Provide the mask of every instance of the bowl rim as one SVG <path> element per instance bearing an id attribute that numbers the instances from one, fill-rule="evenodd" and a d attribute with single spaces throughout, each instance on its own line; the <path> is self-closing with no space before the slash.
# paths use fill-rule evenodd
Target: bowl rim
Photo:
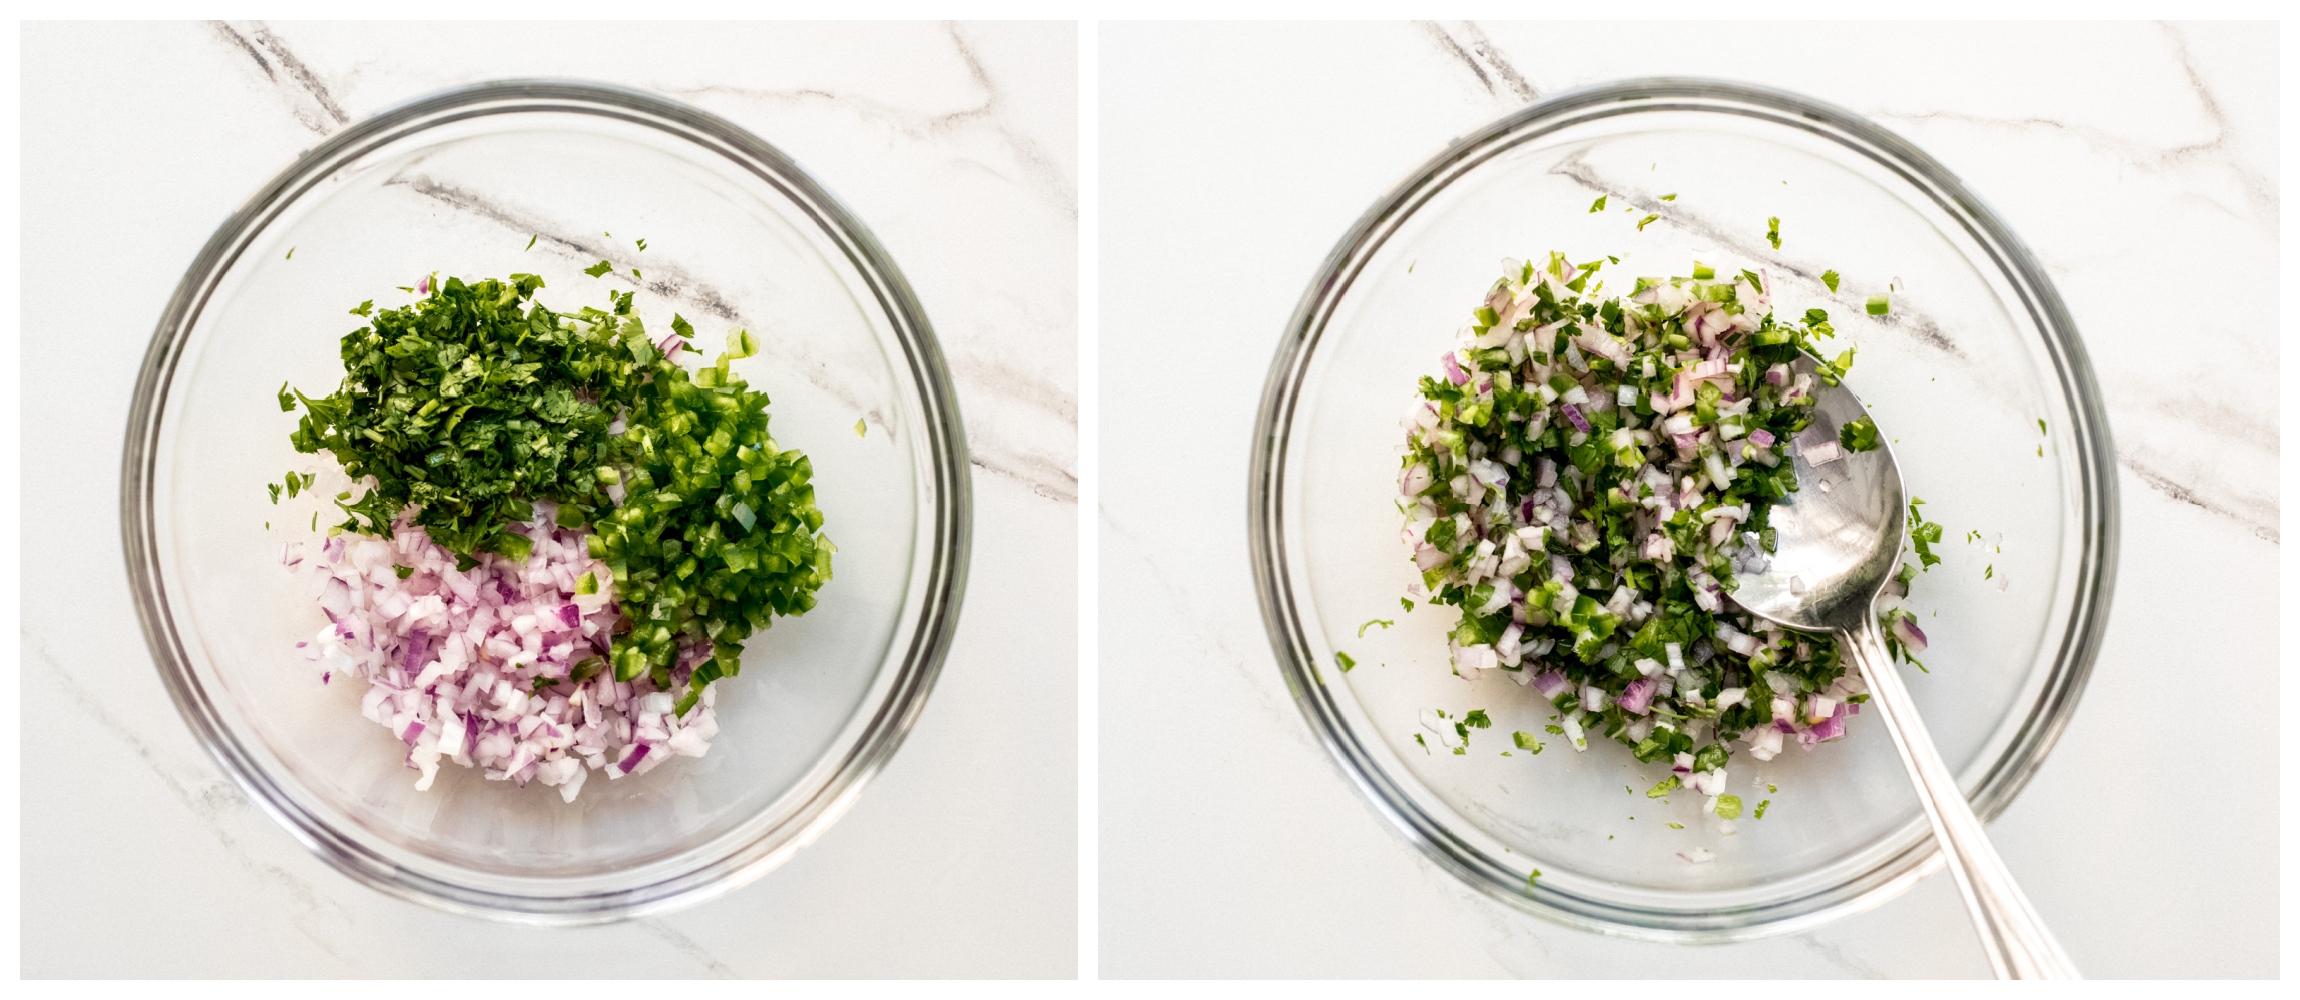
<path id="1" fill-rule="evenodd" d="M 1519 145 L 1565 128 L 1619 115 L 1659 111 L 1720 112 L 1765 120 L 1828 138 L 1893 171 L 1963 225 L 2009 284 L 2042 336 L 2069 411 L 2081 519 L 2071 607 L 2049 675 L 2010 743 L 1985 772 L 1969 798 L 1984 823 L 2000 815 L 2042 764 L 2073 714 L 2099 649 L 2108 614 L 2118 547 L 2118 511 L 2114 453 L 2102 399 L 2072 317 L 2034 255 L 1988 205 L 1946 168 L 1903 138 L 1844 108 L 1777 88 L 1712 78 L 1671 76 L 1622 79 L 1572 90 L 1507 114 L 1453 141 L 1374 202 L 1339 239 L 1306 288 L 1278 343 L 1260 401 L 1248 474 L 1249 548 L 1260 609 L 1278 668 L 1317 740 L 1377 815 L 1442 869 L 1513 908 L 1580 929 L 1616 936 L 1681 943 L 1718 943 L 1794 933 L 1882 904 L 1942 866 L 1929 831 L 1838 886 L 1766 904 L 1709 912 L 1622 905 L 1523 880 L 1486 863 L 1464 842 L 1420 807 L 1366 749 L 1342 717 L 1315 666 L 1313 645 L 1297 610 L 1287 545 L 1285 469 L 1296 402 L 1325 326 L 1363 268 L 1388 238 L 1427 201 L 1478 165 Z"/>
<path id="2" fill-rule="evenodd" d="M 193 260 L 162 313 L 137 377 L 123 448 L 120 503 L 122 538 L 129 581 L 144 636 L 169 695 L 203 749 L 244 792 L 306 848 L 349 877 L 384 893 L 447 911 L 525 924 L 571 926 L 642 917 L 698 903 L 753 881 L 817 838 L 853 801 L 896 751 L 924 708 L 956 630 L 970 561 L 973 504 L 968 452 L 955 389 L 929 319 L 905 277 L 867 225 L 788 155 L 732 121 L 669 98 L 621 85 L 557 78 L 482 80 L 392 104 L 307 148 L 224 220 Z M 932 494 L 931 521 L 919 544 L 930 546 L 918 620 L 901 624 L 888 655 L 901 658 L 891 685 L 830 773 L 783 822 L 641 885 L 609 890 L 511 892 L 468 885 L 403 867 L 315 815 L 280 787 L 286 778 L 267 772 L 232 733 L 189 665 L 160 568 L 153 483 L 169 387 L 187 339 L 220 280 L 267 225 L 300 195 L 368 152 L 422 131 L 473 118 L 534 112 L 581 113 L 657 129 L 727 158 L 799 207 L 852 265 L 891 327 L 918 394 L 929 466 L 919 486 Z"/>

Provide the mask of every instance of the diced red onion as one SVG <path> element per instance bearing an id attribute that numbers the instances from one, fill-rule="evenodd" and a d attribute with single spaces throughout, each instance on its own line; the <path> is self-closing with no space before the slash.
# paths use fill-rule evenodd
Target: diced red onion
<path id="1" fill-rule="evenodd" d="M 570 694 L 552 693 L 577 659 L 604 654 L 619 612 L 607 601 L 587 614 L 569 591 L 584 572 L 611 583 L 612 573 L 591 559 L 582 535 L 552 527 L 547 508 L 536 524 L 514 527 L 534 540 L 531 557 L 519 563 L 489 554 L 465 572 L 418 527 L 402 521 L 388 539 L 341 535 L 329 538 L 306 568 L 331 623 L 311 642 L 298 644 L 320 666 L 323 685 L 344 669 L 370 681 L 361 709 L 408 745 L 407 765 L 422 772 L 416 788 L 427 790 L 442 758 L 484 770 L 489 779 L 557 785 L 567 801 L 581 788 L 585 757 L 600 767 L 617 757 L 615 776 L 652 769 L 666 756 L 646 749 L 664 743 L 681 755 L 700 756 L 717 730 L 710 689 L 684 720 L 672 715 L 669 694 L 655 690 L 648 676 L 620 683 L 605 674 Z M 706 642 L 684 647 L 672 675 L 676 684 L 711 652 Z"/>
<path id="2" fill-rule="evenodd" d="M 628 774 L 646 758 L 650 749 L 649 744 L 640 743 L 633 746 L 621 762 L 616 765 L 622 773 Z"/>
<path id="3" fill-rule="evenodd" d="M 1816 741 L 1826 741 L 1840 738 L 1845 734 L 1844 721 L 1847 714 L 1845 704 L 1839 703 L 1830 717 L 1815 725 L 1810 730 Z"/>
<path id="4" fill-rule="evenodd" d="M 1619 704 L 1624 711 L 1641 716 L 1648 714 L 1650 704 L 1658 682 L 1651 677 L 1643 677 L 1628 684 L 1620 697 Z"/>
<path id="5" fill-rule="evenodd" d="M 1563 415 L 1580 431 L 1584 433 L 1590 432 L 1591 426 L 1583 416 L 1575 405 L 1569 403 L 1561 405 L 1560 409 Z"/>
<path id="6" fill-rule="evenodd" d="M 1891 629 L 1893 633 L 1910 653 L 1923 653 L 1928 645 L 1926 636 L 1910 617 L 1901 614 L 1893 622 Z"/>

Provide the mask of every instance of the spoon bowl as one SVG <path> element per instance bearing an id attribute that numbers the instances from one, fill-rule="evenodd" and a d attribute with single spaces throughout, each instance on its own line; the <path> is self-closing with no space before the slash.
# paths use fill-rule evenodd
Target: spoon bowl
<path id="1" fill-rule="evenodd" d="M 1901 515 L 1906 493 L 1889 442 L 1881 441 L 1874 451 L 1852 452 L 1838 444 L 1841 427 L 1868 417 L 1860 401 L 1845 387 L 1819 385 L 1812 424 L 1798 436 L 1793 455 L 1800 489 L 1771 506 L 1767 523 L 1775 532 L 1774 553 L 1763 571 L 1738 574 L 1734 600 L 1746 610 L 1793 629 L 1829 632 L 1856 627 L 1868 614 L 1878 593 L 1895 570 L 1906 530 Z M 1792 366 L 1793 373 L 1815 373 L 1818 366 L 1811 356 L 1802 356 Z M 1815 466 L 1805 455 L 1842 456 Z"/>
<path id="2" fill-rule="evenodd" d="M 2081 978 L 2006 869 L 1926 729 L 1895 669 L 1874 609 L 1875 600 L 1896 570 L 1906 529 L 1900 514 L 1905 490 L 1893 452 L 1880 428 L 1875 448 L 1855 452 L 1841 442 L 1842 427 L 1869 417 L 1851 390 L 1841 383 L 1815 387 L 1815 416 L 1791 449 L 1798 489 L 1769 508 L 1767 524 L 1775 533 L 1774 552 L 1762 570 L 1739 574 L 1732 599 L 1749 612 L 1794 630 L 1828 632 L 1868 686 L 1871 702 L 1886 723 L 1994 970 L 2000 978 Z M 1791 366 L 1797 372 L 1814 372 L 1817 363 L 1807 355 Z"/>

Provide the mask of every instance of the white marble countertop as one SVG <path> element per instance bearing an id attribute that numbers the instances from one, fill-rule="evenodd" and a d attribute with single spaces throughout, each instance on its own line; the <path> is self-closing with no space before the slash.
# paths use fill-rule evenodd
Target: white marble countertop
<path id="1" fill-rule="evenodd" d="M 1623 76 L 1706 75 L 1782 86 L 1852 109 L 1916 142 L 1988 199 L 2039 256 L 2075 314 L 2108 402 L 2119 464 L 2123 547 L 2104 653 L 2058 749 L 1991 832 L 2004 857 L 2080 968 L 2092 978 L 2277 976 L 2276 596 L 2278 555 L 2277 32 L 2273 25 L 2013 24 L 1103 25 L 1100 37 L 1100 965 L 1103 975 L 1984 977 L 1989 972 L 1945 873 L 1872 911 L 1796 936 L 1692 950 L 1602 938 L 1515 913 L 1461 885 L 1384 827 L 1315 742 L 1274 667 L 1251 585 L 1244 517 L 1250 431 L 1271 353 L 1297 298 L 1336 239 L 1374 199 L 1456 136 L 1539 97 Z M 2193 691 L 2212 722 L 2163 726 L 2170 690 Z"/>
<path id="2" fill-rule="evenodd" d="M 27 24 L 22 33 L 23 324 L 71 347 L 27 350 L 24 366 L 24 564 L 33 578 L 23 593 L 22 971 L 29 977 L 1074 976 L 1076 967 L 1075 604 L 1076 439 L 1076 32 L 1070 24 L 518 25 L 514 31 L 456 24 Z M 955 376 L 972 449 L 976 513 L 970 596 L 938 686 L 910 739 L 844 818 L 782 868 L 725 897 L 660 918 L 580 930 L 529 930 L 447 915 L 385 897 L 335 873 L 247 801 L 199 749 L 162 690 L 135 620 L 117 540 L 119 455 L 135 368 L 181 272 L 223 217 L 313 140 L 388 104 L 456 84 L 504 76 L 580 76 L 649 89 L 731 118 L 792 154 L 872 226 L 925 303 Z"/>

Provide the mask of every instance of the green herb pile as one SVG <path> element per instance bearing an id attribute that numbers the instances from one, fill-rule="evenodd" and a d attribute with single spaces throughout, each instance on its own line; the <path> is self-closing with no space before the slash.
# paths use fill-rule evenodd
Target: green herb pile
<path id="1" fill-rule="evenodd" d="M 735 673 L 743 641 L 779 616 L 811 610 L 817 589 L 830 579 L 833 545 L 822 534 L 806 455 L 780 449 L 768 432 L 767 397 L 728 372 L 728 362 L 755 354 L 756 342 L 745 330 L 729 333 L 727 353 L 692 377 L 671 358 L 694 333 L 684 318 L 673 317 L 674 336 L 652 343 L 632 306 L 632 293 L 610 294 L 611 306 L 560 314 L 533 300 L 544 279 L 516 273 L 504 281 L 428 281 L 428 294 L 408 307 L 376 312 L 371 299 L 351 311 L 370 322 L 340 340 L 345 376 L 336 393 L 317 399 L 283 386 L 282 410 L 305 409 L 291 440 L 300 453 L 330 452 L 352 478 L 374 477 L 364 497 L 337 496 L 347 519 L 333 530 L 385 536 L 404 517 L 470 568 L 485 554 L 523 561 L 531 543 L 511 525 L 534 520 L 537 501 L 557 503 L 559 524 L 589 530 L 592 555 L 608 565 L 625 623 L 609 654 L 618 681 L 651 673 L 658 689 L 671 690 L 673 668 L 693 666 L 681 715 L 710 680 Z"/>
<path id="2" fill-rule="evenodd" d="M 1836 385 L 1853 363 L 1849 349 L 1801 374 L 1791 366 L 1835 333 L 1822 309 L 1785 323 L 1774 318 L 1763 275 L 1747 271 L 1723 278 L 1704 265 L 1685 278 L 1638 278 L 1630 296 L 1606 298 L 1594 277 L 1607 260 L 1575 265 L 1553 252 L 1546 266 L 1508 261 L 1458 348 L 1442 357 L 1446 377 L 1426 377 L 1405 422 L 1408 446 L 1399 475 L 1406 529 L 1422 579 L 1413 596 L 1460 610 L 1448 647 L 1457 674 L 1498 668 L 1550 698 L 1561 714 L 1550 730 L 1585 750 L 1590 730 L 1627 745 L 1640 762 L 1670 761 L 1721 815 L 1740 806 L 1722 801 L 1728 740 L 1743 739 L 1759 759 L 1770 759 L 1787 736 L 1807 746 L 1842 736 L 1847 704 L 1867 699 L 1831 638 L 1785 632 L 1728 606 L 1738 572 L 1761 570 L 1773 548 L 1768 509 L 1798 487 L 1787 447 L 1811 422 L 1815 382 Z M 1843 428 L 1841 446 L 1858 451 L 1878 446 L 1873 423 Z M 1891 625 L 1916 569 L 1911 564 L 1888 589 L 1884 615 Z"/>

